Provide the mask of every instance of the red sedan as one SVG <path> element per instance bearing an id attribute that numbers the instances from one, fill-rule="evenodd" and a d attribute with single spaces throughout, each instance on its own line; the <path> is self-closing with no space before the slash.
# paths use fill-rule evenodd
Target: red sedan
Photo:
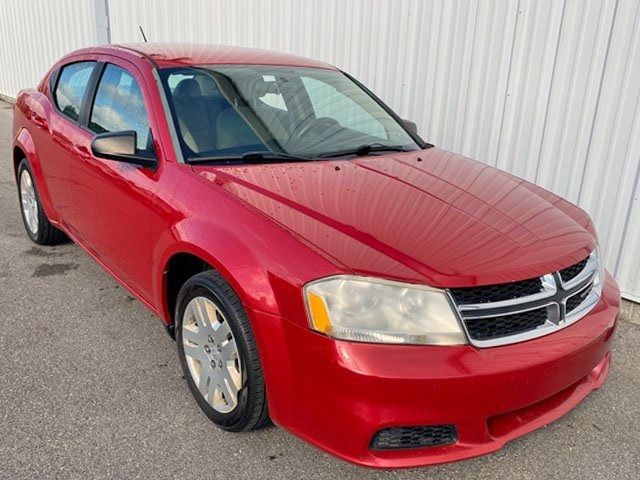
<path id="1" fill-rule="evenodd" d="M 23 219 L 29 237 L 38 244 L 52 244 L 70 237 L 161 319 L 175 339 L 188 386 L 205 414 L 220 427 L 234 432 L 256 428 L 270 420 L 342 459 L 374 467 L 408 467 L 458 460 L 497 450 L 509 440 L 554 421 L 603 384 L 609 368 L 611 343 L 620 304 L 617 283 L 604 271 L 593 226 L 587 213 L 541 188 L 480 163 L 434 147 L 419 138 L 413 123 L 403 120 L 360 83 L 331 65 L 299 57 L 250 49 L 189 45 L 144 44 L 94 47 L 70 53 L 53 66 L 36 89 L 22 91 L 15 104 L 13 157 Z"/>

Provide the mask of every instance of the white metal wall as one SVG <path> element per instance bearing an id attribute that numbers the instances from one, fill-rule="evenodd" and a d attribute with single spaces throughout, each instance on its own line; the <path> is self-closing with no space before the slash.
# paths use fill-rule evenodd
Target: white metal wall
<path id="1" fill-rule="evenodd" d="M 35 86 L 50 67 L 58 58 L 72 50 L 107 40 L 100 33 L 100 25 L 97 20 L 96 5 L 93 0 L 2 0 L 0 4 L 0 94 L 14 99 L 19 89 Z"/>
<path id="2" fill-rule="evenodd" d="M 102 1 L 108 5 L 110 36 L 113 43 L 141 41 L 138 25 L 143 26 L 149 41 L 183 41 L 231 44 L 279 50 L 317 58 L 339 66 L 358 77 L 403 116 L 417 122 L 424 138 L 439 146 L 468 155 L 542 185 L 587 209 L 596 223 L 609 269 L 615 273 L 627 298 L 640 300 L 640 75 L 640 2 L 636 0 L 187 0 L 99 0 L 82 2 L 66 0 L 67 4 L 82 4 L 82 8 L 65 17 L 66 25 L 85 22 L 91 6 L 100 11 Z M 65 38 L 52 37 L 47 54 L 92 42 L 91 27 L 84 24 Z M 44 70 L 52 58 L 36 51 L 19 57 L 20 68 Z M 45 26 L 56 36 L 55 22 L 42 22 L 23 35 L 28 40 Z M 16 91 L 16 84 L 5 83 L 0 73 L 0 93 Z M 0 39 L 5 28 L 6 13 L 0 5 Z M 32 11 L 31 3 L 23 2 L 12 8 Z"/>

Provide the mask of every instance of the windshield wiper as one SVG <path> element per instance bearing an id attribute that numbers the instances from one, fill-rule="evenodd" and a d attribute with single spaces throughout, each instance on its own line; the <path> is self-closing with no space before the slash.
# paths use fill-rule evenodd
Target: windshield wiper
<path id="1" fill-rule="evenodd" d="M 256 151 L 254 152 L 249 152 L 239 155 L 223 155 L 199 157 L 195 156 L 187 159 L 188 163 L 192 164 L 203 163 L 220 163 L 227 164 L 240 162 L 241 163 L 255 163 L 278 162 L 294 162 L 313 161 L 313 158 L 293 155 L 285 153 Z"/>
<path id="2" fill-rule="evenodd" d="M 327 158 L 351 155 L 365 156 L 373 152 L 383 152 L 387 151 L 392 152 L 402 152 L 413 151 L 414 149 L 399 145 L 388 145 L 380 143 L 363 144 L 356 148 L 319 155 L 321 158 Z"/>

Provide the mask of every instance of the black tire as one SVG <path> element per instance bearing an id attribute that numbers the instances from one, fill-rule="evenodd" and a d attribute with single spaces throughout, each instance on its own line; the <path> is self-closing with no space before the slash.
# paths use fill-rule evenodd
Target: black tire
<path id="1" fill-rule="evenodd" d="M 67 237 L 63 232 L 52 225 L 44 212 L 37 188 L 33 180 L 34 178 L 32 171 L 26 158 L 21 160 L 18 169 L 18 195 L 20 203 L 20 209 L 25 229 L 30 239 L 37 244 L 42 245 L 54 245 L 66 241 Z M 28 225 L 22 205 L 22 198 L 20 186 L 23 171 L 27 171 L 33 183 L 33 187 L 37 206 L 37 213 L 38 223 L 36 233 L 32 232 Z"/>
<path id="2" fill-rule="evenodd" d="M 209 270 L 191 277 L 182 287 L 178 295 L 175 316 L 177 349 L 184 375 L 192 394 L 200 407 L 210 420 L 223 429 L 235 432 L 256 429 L 269 422 L 265 386 L 259 354 L 250 323 L 241 302 L 233 290 L 220 274 L 213 270 Z M 184 350 L 182 327 L 183 317 L 188 304 L 193 298 L 202 296 L 208 298 L 220 309 L 228 323 L 238 348 L 238 354 L 241 360 L 242 385 L 238 392 L 238 404 L 230 413 L 221 413 L 213 408 L 198 389 L 188 367 Z"/>

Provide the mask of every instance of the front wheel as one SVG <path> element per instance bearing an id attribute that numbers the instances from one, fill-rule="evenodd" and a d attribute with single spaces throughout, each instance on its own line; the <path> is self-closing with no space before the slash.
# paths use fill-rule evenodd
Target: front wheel
<path id="1" fill-rule="evenodd" d="M 18 188 L 21 210 L 24 226 L 31 240 L 40 245 L 52 245 L 64 241 L 66 237 L 63 232 L 58 229 L 51 224 L 44 211 L 38 194 L 30 167 L 26 159 L 22 159 L 18 168 Z"/>
<path id="2" fill-rule="evenodd" d="M 179 357 L 189 387 L 201 409 L 212 421 L 225 430 L 234 431 L 252 430 L 268 422 L 268 414 L 264 382 L 257 347 L 247 315 L 238 297 L 228 284 L 217 272 L 210 270 L 194 276 L 183 285 L 178 296 L 176 311 L 176 337 Z"/>

